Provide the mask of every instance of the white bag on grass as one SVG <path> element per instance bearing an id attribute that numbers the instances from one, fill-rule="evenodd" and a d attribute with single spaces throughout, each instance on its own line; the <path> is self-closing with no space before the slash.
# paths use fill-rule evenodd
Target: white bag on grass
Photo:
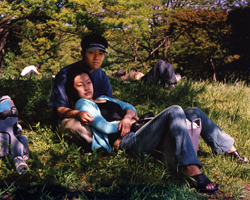
<path id="1" fill-rule="evenodd" d="M 198 119 L 194 119 L 191 123 L 187 118 L 186 120 L 187 124 L 187 128 L 188 132 L 193 144 L 194 148 L 194 149 L 197 155 L 197 153 L 199 144 L 199 140 L 202 126 L 201 124 L 201 120 L 200 118 L 196 118 Z M 199 125 L 196 123 L 198 120 L 200 125 Z"/>

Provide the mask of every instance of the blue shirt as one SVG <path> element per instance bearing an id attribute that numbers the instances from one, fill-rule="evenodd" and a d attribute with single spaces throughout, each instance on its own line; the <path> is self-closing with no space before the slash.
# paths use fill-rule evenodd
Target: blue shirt
<path id="1" fill-rule="evenodd" d="M 56 107 L 71 107 L 70 103 L 66 95 L 65 86 L 67 79 L 67 74 L 68 70 L 72 67 L 80 64 L 81 63 L 77 62 L 62 68 L 59 73 L 56 76 L 54 86 L 51 95 L 49 106 Z M 113 98 L 112 91 L 109 79 L 106 74 L 102 69 L 98 68 L 91 73 L 91 76 L 93 80 L 94 88 L 94 93 L 93 97 L 94 99 L 102 95 L 105 95 L 109 97 Z"/>
<path id="2" fill-rule="evenodd" d="M 112 122 L 107 122 L 105 118 L 101 115 L 101 112 L 97 104 L 89 100 L 85 99 L 79 99 L 75 105 L 75 109 L 81 111 L 85 111 L 91 114 L 95 120 L 90 124 L 93 134 L 92 141 L 92 145 L 91 150 L 97 149 L 101 147 L 105 148 L 107 151 L 111 151 L 111 147 L 109 143 L 107 134 L 117 133 L 118 131 L 118 124 L 116 121 Z M 136 110 L 131 104 L 118 100 L 103 95 L 96 99 L 105 99 L 109 101 L 111 101 L 120 105 L 123 111 L 127 111 L 128 109 L 132 109 L 136 114 Z"/>

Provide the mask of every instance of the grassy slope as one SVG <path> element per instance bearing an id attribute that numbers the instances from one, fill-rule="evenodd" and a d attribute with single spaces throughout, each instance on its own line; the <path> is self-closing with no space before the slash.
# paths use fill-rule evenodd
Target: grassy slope
<path id="1" fill-rule="evenodd" d="M 60 135 L 57 130 L 53 130 L 50 124 L 51 120 L 51 109 L 48 105 L 53 80 L 47 76 L 42 78 L 25 80 L 13 79 L 6 80 L 0 79 L 1 91 L 12 97 L 19 111 L 24 129 L 23 133 L 27 135 L 29 140 L 31 158 L 26 162 L 29 166 L 29 174 L 25 176 L 18 176 L 9 158 L 0 159 L 0 199 L 7 195 L 21 199 L 65 199 L 69 198 L 90 199 L 130 199 L 196 199 L 203 198 L 182 185 L 186 181 L 181 173 L 174 173 L 157 160 L 151 157 L 144 159 L 127 155 L 123 151 L 107 153 L 97 152 L 91 153 L 85 152 L 65 135 Z M 250 140 L 249 129 L 249 88 L 243 86 L 237 87 L 233 85 L 215 84 L 204 82 L 194 82 L 188 81 L 179 83 L 175 89 L 170 92 L 156 86 L 142 85 L 138 82 L 125 85 L 118 81 L 111 79 L 114 97 L 135 105 L 139 116 L 146 112 L 152 111 L 156 114 L 171 105 L 176 104 L 186 108 L 193 106 L 199 107 L 217 124 L 226 132 L 235 138 L 236 146 L 242 155 L 249 157 Z M 236 198 L 240 198 L 242 194 L 242 186 L 249 182 L 250 165 L 239 165 L 228 158 L 213 154 L 210 148 L 201 140 L 198 153 L 199 158 L 203 166 L 202 171 L 213 181 L 219 184 L 222 191 Z"/>

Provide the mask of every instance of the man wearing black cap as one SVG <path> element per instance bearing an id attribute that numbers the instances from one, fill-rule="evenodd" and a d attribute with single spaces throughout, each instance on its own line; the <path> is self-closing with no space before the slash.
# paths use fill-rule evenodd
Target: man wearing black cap
<path id="1" fill-rule="evenodd" d="M 104 95 L 108 96 L 113 98 L 110 82 L 106 74 L 100 67 L 103 62 L 108 44 L 105 38 L 100 35 L 96 34 L 92 34 L 84 37 L 81 42 L 82 51 L 81 52 L 82 60 L 67 66 L 60 70 L 60 72 L 56 75 L 54 87 L 53 88 L 49 105 L 54 107 L 55 114 L 59 117 L 59 128 L 61 132 L 69 133 L 74 135 L 82 141 L 82 145 L 89 149 L 92 141 L 92 134 L 91 130 L 88 126 L 93 120 L 87 112 L 74 110 L 70 109 L 70 103 L 66 97 L 65 86 L 67 79 L 67 73 L 70 68 L 75 67 L 82 67 L 89 71 L 94 83 L 94 98 Z"/>

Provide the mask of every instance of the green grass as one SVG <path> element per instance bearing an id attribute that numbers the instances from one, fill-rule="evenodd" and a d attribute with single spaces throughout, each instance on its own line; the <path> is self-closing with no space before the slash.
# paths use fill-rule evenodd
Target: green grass
<path id="1" fill-rule="evenodd" d="M 153 157 L 141 158 L 135 155 L 128 155 L 124 152 L 115 150 L 109 153 L 98 151 L 92 153 L 86 152 L 66 136 L 61 134 L 52 127 L 52 110 L 48 105 L 54 79 L 44 76 L 40 78 L 23 79 L 17 78 L 0 78 L 1 93 L 10 95 L 14 101 L 19 111 L 19 117 L 24 128 L 23 133 L 28 136 L 31 156 L 27 163 L 29 167 L 28 175 L 19 176 L 10 160 L 11 156 L 0 159 L 0 199 L 7 199 L 7 197 L 15 199 L 145 199 L 199 199 L 208 198 L 187 187 L 186 179 L 181 172 L 175 172 Z M 111 80 L 114 97 L 130 103 L 136 107 L 139 116 L 150 111 L 156 114 L 171 105 L 176 104 L 186 108 L 193 106 L 199 107 L 217 124 L 226 132 L 235 138 L 235 145 L 242 155 L 249 157 L 250 141 L 249 126 L 250 108 L 249 102 L 250 94 L 250 89 L 245 86 L 236 87 L 232 84 L 214 84 L 206 82 L 199 82 L 185 81 L 178 83 L 177 87 L 170 92 L 160 87 L 152 85 L 143 85 L 138 82 L 123 85 L 121 81 Z M 220 184 L 220 191 L 238 200 L 243 194 L 243 185 L 250 182 L 250 164 L 240 165 L 223 156 L 212 154 L 211 150 L 201 138 L 198 153 L 198 157 L 203 166 L 202 171 L 214 182 Z M 215 194 L 209 198 L 219 196 Z"/>

